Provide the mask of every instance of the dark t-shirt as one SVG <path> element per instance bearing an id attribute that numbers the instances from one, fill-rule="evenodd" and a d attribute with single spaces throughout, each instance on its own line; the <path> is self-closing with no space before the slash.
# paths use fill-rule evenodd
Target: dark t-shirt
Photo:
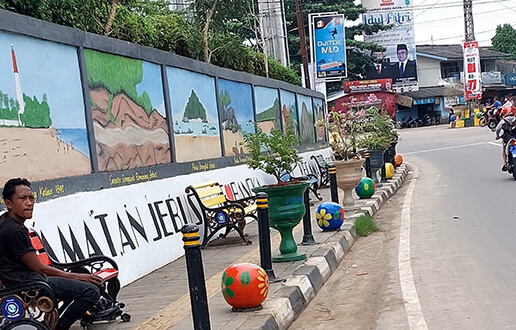
<path id="1" fill-rule="evenodd" d="M 5 287 L 10 287 L 19 284 L 39 280 L 46 280 L 45 276 L 32 271 L 24 264 L 21 258 L 24 254 L 30 251 L 36 251 L 32 246 L 28 233 L 28 230 L 25 226 L 21 225 L 5 213 L 0 218 L 0 280 Z"/>

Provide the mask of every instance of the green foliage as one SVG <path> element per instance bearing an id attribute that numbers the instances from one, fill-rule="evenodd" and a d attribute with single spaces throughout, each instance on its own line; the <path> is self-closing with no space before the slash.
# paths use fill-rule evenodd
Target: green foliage
<path id="1" fill-rule="evenodd" d="M 493 47 L 493 49 L 497 51 L 506 53 L 511 54 L 516 58 L 516 30 L 509 24 L 497 25 L 495 36 L 491 40 Z"/>
<path id="2" fill-rule="evenodd" d="M 206 119 L 206 111 L 204 107 L 199 100 L 199 99 L 194 90 L 193 89 L 186 105 L 184 113 L 184 117 L 188 119 Z"/>
<path id="3" fill-rule="evenodd" d="M 381 112 L 377 107 L 371 107 L 366 110 L 366 118 L 367 122 L 364 126 L 365 136 L 360 139 L 358 146 L 362 148 L 366 148 L 369 150 L 383 150 L 388 148 L 392 142 L 396 142 L 398 137 L 392 118 L 385 112 Z"/>
<path id="4" fill-rule="evenodd" d="M 7 94 L 4 94 L 0 89 L 0 119 L 13 120 L 18 120 L 19 102 L 14 99 Z"/>
<path id="5" fill-rule="evenodd" d="M 48 104 L 46 100 L 46 95 L 43 95 L 43 101 L 39 102 L 35 95 L 32 100 L 31 98 L 24 94 L 23 97 L 25 105 L 24 112 L 20 115 L 20 119 L 23 125 L 27 127 L 36 128 L 47 128 L 52 125 L 52 121 L 50 117 L 50 109 Z"/>
<path id="6" fill-rule="evenodd" d="M 249 151 L 251 160 L 247 164 L 249 168 L 262 170 L 266 173 L 274 176 L 279 184 L 280 177 L 286 173 L 290 173 L 293 169 L 296 163 L 301 159 L 298 155 L 295 146 L 299 145 L 299 139 L 290 125 L 284 134 L 278 129 L 272 129 L 270 134 L 266 134 L 257 126 L 255 127 L 256 133 L 251 133 L 243 132 L 245 148 Z"/>
<path id="7" fill-rule="evenodd" d="M 153 110 L 149 95 L 144 91 L 140 96 L 135 88 L 143 79 L 143 62 L 139 60 L 118 56 L 86 49 L 85 52 L 86 64 L 87 62 L 88 81 L 90 88 L 104 87 L 109 91 L 112 96 L 122 92 L 126 93 L 131 99 L 144 108 L 148 115 Z"/>
<path id="8" fill-rule="evenodd" d="M 368 215 L 362 215 L 356 219 L 355 222 L 355 229 L 358 236 L 364 237 L 370 235 L 370 234 L 379 230 L 376 224 L 373 219 L 373 218 Z"/>

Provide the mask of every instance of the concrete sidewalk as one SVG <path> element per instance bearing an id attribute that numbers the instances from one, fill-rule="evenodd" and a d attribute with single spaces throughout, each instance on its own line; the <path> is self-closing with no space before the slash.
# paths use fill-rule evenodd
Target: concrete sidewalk
<path id="1" fill-rule="evenodd" d="M 353 244 L 356 237 L 354 226 L 354 219 L 363 214 L 367 213 L 373 216 L 385 201 L 396 192 L 403 182 L 408 172 L 406 165 L 397 168 L 394 178 L 383 184 L 377 186 L 377 190 L 371 199 L 356 200 L 357 207 L 353 210 L 346 210 L 344 223 L 339 232 L 321 232 L 315 221 L 315 212 L 320 202 L 311 207 L 312 229 L 317 244 L 310 246 L 299 246 L 298 251 L 307 253 L 308 260 L 285 263 L 273 263 L 273 269 L 276 276 L 284 281 L 270 284 L 269 293 L 262 310 L 251 312 L 232 312 L 231 307 L 225 301 L 221 292 L 221 281 L 223 270 L 229 265 L 241 262 L 260 264 L 258 230 L 255 221 L 245 226 L 253 245 L 244 245 L 239 237 L 232 232 L 228 238 L 214 241 L 202 250 L 211 324 L 211 329 L 287 329 L 290 324 L 299 314 L 331 275 Z M 125 312 L 131 314 L 132 319 L 129 323 L 116 322 L 104 324 L 97 324 L 87 327 L 94 330 L 109 329 L 113 330 L 132 329 L 173 329 L 182 330 L 193 329 L 185 261 L 183 257 L 122 288 L 119 299 L 126 304 Z M 278 253 L 280 238 L 276 230 L 271 230 L 272 254 Z M 303 230 L 302 223 L 294 229 L 296 242 L 302 242 Z M 329 188 L 319 190 L 324 201 L 331 200 Z M 145 261 L 139 260 L 135 264 Z"/>

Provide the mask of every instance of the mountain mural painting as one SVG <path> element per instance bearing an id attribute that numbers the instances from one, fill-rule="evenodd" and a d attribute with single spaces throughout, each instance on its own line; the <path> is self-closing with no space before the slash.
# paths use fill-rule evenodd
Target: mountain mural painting
<path id="1" fill-rule="evenodd" d="M 173 123 L 174 139 L 177 162 L 182 162 L 216 158 L 221 157 L 222 153 L 221 146 L 215 87 L 215 81 L 213 77 L 203 75 L 189 71 L 171 67 L 167 67 L 167 75 L 171 104 Z"/>
<path id="2" fill-rule="evenodd" d="M 279 98 L 278 90 L 266 87 L 259 86 L 255 86 L 254 90 L 256 109 L 256 120 L 257 124 L 264 132 L 268 133 L 274 128 L 281 129 L 281 116 Z"/>
<path id="3" fill-rule="evenodd" d="M 112 171 L 132 169 L 148 166 L 167 163 L 171 161 L 168 124 L 165 115 L 160 66 L 139 60 L 131 59 L 90 50 L 85 50 L 85 54 L 93 122 L 99 171 Z M 154 108 L 153 104 L 159 105 Z"/>

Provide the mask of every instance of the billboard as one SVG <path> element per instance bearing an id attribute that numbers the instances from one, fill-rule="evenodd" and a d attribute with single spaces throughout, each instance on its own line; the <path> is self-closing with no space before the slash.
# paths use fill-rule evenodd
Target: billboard
<path id="1" fill-rule="evenodd" d="M 468 42 L 463 42 L 463 51 L 464 59 L 463 57 L 464 69 L 464 85 L 465 91 L 464 95 L 466 100 L 473 99 L 481 99 L 482 97 L 481 75 L 479 51 L 478 46 L 478 42 L 474 41 Z"/>
<path id="2" fill-rule="evenodd" d="M 347 77 L 346 52 L 344 25 L 344 14 L 316 14 L 310 15 L 311 28 L 312 52 L 316 66 L 316 78 L 321 79 L 336 80 Z"/>
<path id="3" fill-rule="evenodd" d="M 384 91 L 392 92 L 392 79 L 377 79 L 375 80 L 350 81 L 343 82 L 343 89 L 345 93 L 369 92 Z"/>
<path id="4" fill-rule="evenodd" d="M 367 12 L 363 14 L 363 23 L 369 25 L 375 24 L 388 25 L 392 25 L 393 28 L 370 35 L 364 35 L 364 41 L 367 42 L 375 43 L 386 48 L 386 52 L 374 52 L 370 54 L 374 57 L 374 64 L 366 69 L 366 79 L 382 79 L 391 78 L 393 82 L 393 91 L 397 93 L 409 92 L 418 90 L 416 52 L 414 30 L 414 25 L 413 4 L 411 0 L 362 0 L 362 5 L 366 8 Z"/>

